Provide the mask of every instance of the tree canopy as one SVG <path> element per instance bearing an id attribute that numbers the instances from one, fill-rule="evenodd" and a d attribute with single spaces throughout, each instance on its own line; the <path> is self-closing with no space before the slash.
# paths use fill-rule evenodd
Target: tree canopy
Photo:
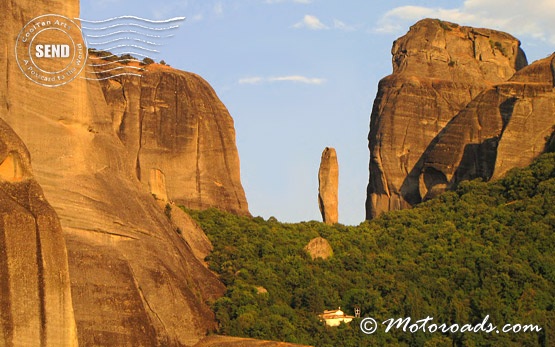
<path id="1" fill-rule="evenodd" d="M 554 346 L 555 339 L 555 154 L 544 154 L 527 168 L 511 170 L 505 178 L 489 183 L 478 181 L 463 182 L 455 191 L 446 193 L 413 209 L 387 213 L 376 219 L 356 226 L 329 226 L 315 221 L 289 224 L 270 219 L 241 217 L 215 210 L 188 211 L 199 223 L 214 245 L 214 250 L 208 258 L 210 268 L 218 274 L 227 287 L 227 293 L 213 304 L 220 327 L 220 334 L 284 341 L 323 346 Z M 491 322 L 500 327 L 506 324 L 534 324 L 542 327 L 541 332 L 501 333 L 411 333 L 395 330 L 385 333 L 383 327 L 371 336 L 360 332 L 357 320 L 337 328 L 326 327 L 317 317 L 323 310 L 340 308 L 351 315 L 355 305 L 360 305 L 363 317 L 372 317 L 381 322 L 389 318 L 411 317 L 416 320 L 432 316 L 437 323 L 477 324 L 489 315 Z M 327 238 L 335 254 L 327 260 L 311 259 L 304 249 L 309 240 L 319 236 Z"/>

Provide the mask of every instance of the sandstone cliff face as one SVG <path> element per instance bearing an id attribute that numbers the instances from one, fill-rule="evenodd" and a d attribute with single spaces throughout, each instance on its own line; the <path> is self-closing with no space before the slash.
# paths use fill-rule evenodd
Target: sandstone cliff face
<path id="1" fill-rule="evenodd" d="M 113 129 L 131 154 L 129 165 L 135 166 L 138 179 L 144 184 L 154 188 L 160 185 L 163 179 L 169 200 L 193 209 L 204 209 L 213 207 L 239 214 L 249 215 L 248 206 L 240 180 L 239 158 L 236 146 L 233 119 L 210 85 L 198 75 L 177 70 L 158 64 L 151 64 L 146 66 L 141 78 L 125 76 L 121 76 L 101 81 L 103 91 L 112 114 Z M 120 74 L 121 69 L 99 75 L 105 77 L 109 74 Z M 97 67 L 97 72 L 101 72 L 104 67 Z M 159 189 L 150 191 L 157 194 Z"/>
<path id="2" fill-rule="evenodd" d="M 319 185 L 319 192 L 318 199 L 319 207 L 324 223 L 332 225 L 338 222 L 338 179 L 339 171 L 336 151 L 334 148 L 326 147 L 322 153 L 320 166 L 318 175 Z"/>
<path id="3" fill-rule="evenodd" d="M 0 118 L 0 318 L 0 346 L 77 346 L 77 334 L 72 305 L 66 247 L 57 215 L 45 199 L 40 187 L 33 177 L 30 162 L 29 153 L 21 141 L 9 127 Z"/>
<path id="4" fill-rule="evenodd" d="M 369 138 L 370 160 L 370 177 L 367 194 L 366 210 L 368 220 L 385 211 L 407 208 L 421 201 L 423 197 L 419 189 L 420 173 L 423 168 L 423 155 L 437 135 L 460 111 L 483 91 L 494 84 L 506 81 L 527 64 L 518 40 L 507 34 L 492 30 L 471 28 L 437 20 L 425 19 L 415 24 L 406 35 L 395 41 L 392 48 L 393 62 L 393 74 L 381 80 L 372 111 Z"/>
<path id="5" fill-rule="evenodd" d="M 555 126 L 554 55 L 534 63 L 516 73 L 508 82 L 498 84 L 488 89 L 478 96 L 453 119 L 438 136 L 423 157 L 423 169 L 420 175 L 420 193 L 426 198 L 430 198 L 454 186 L 463 180 L 482 178 L 486 180 L 498 178 L 512 168 L 526 166 L 537 156 L 547 149 L 549 140 L 552 136 Z"/>
<path id="6" fill-rule="evenodd" d="M 169 197 L 180 200 L 172 189 L 176 179 L 172 174 L 170 159 L 162 160 L 169 168 L 149 161 L 149 151 L 153 148 L 170 152 L 174 145 L 182 143 L 173 136 L 166 136 L 172 129 L 162 131 L 153 125 L 150 131 L 155 135 L 146 135 L 151 123 L 143 122 L 127 126 L 129 120 L 114 119 L 100 83 L 81 79 L 57 88 L 43 88 L 26 79 L 12 58 L 15 41 L 19 31 L 28 20 L 46 13 L 58 13 L 71 18 L 78 17 L 78 1 L 57 1 L 45 3 L 5 1 L 0 4 L 0 24 L 5 40 L 0 47 L 0 74 L 3 82 L 0 88 L 0 114 L 26 144 L 33 159 L 35 178 L 44 190 L 44 194 L 58 214 L 67 246 L 71 295 L 66 290 L 58 309 L 65 310 L 72 298 L 79 344 L 85 346 L 174 346 L 193 345 L 216 327 L 214 317 L 207 304 L 223 293 L 225 287 L 208 271 L 153 197 L 149 188 L 150 177 L 154 177 L 151 183 L 161 191 L 166 185 Z M 220 158 L 218 152 L 201 152 L 200 166 L 201 192 L 209 191 L 202 182 L 213 179 L 208 172 L 212 158 Z M 16 203 L 5 207 L 9 216 L 19 216 L 31 228 L 33 212 L 27 198 L 19 208 Z M 152 141 L 163 141 L 160 145 L 139 149 L 140 141 L 132 142 L 129 138 L 136 135 Z M 70 312 L 62 318 L 47 322 L 44 334 L 50 334 L 48 324 L 62 332 L 56 324 L 70 324 Z M 215 144 L 225 143 L 231 125 L 228 121 L 216 135 Z M 31 300 L 25 307 L 35 308 L 34 313 L 22 316 L 39 325 L 42 318 Z M 19 300 L 28 300 L 20 293 L 2 304 L 20 306 Z M 45 230 L 54 230 L 54 215 L 39 220 L 45 222 Z M 30 184 L 29 194 L 36 202 L 40 194 Z M 3 341 L 10 341 L 10 323 L 6 323 Z M 150 175 L 150 169 L 156 169 L 165 175 L 165 185 L 159 179 L 161 174 Z M 60 249 L 51 251 L 52 256 L 60 256 L 59 262 L 65 261 Z M 210 109 L 203 97 L 199 97 L 200 108 Z M 143 133 L 138 134 L 129 130 L 139 125 L 143 126 Z M 35 247 L 27 239 L 17 241 L 26 247 Z M 180 79 L 177 72 L 175 78 L 169 73 L 165 78 L 174 82 Z M 229 159 L 229 173 L 236 165 Z M 44 247 L 55 248 L 54 244 L 45 242 Z M 211 145 L 208 139 L 201 139 L 200 143 Z M 144 168 L 144 173 L 137 169 L 137 162 Z M 44 293 L 51 297 L 50 286 Z M 246 211 L 246 204 L 236 211 Z M 28 233 L 35 234 L 35 229 L 28 229 Z M 62 271 L 60 280 L 67 279 Z M 29 332 L 31 340 L 37 334 Z M 63 282 L 57 288 L 64 290 Z M 7 316 L 2 322 L 11 322 Z M 32 258 L 30 264 L 37 264 Z"/>
<path id="7" fill-rule="evenodd" d="M 170 221 L 175 225 L 176 230 L 182 237 L 186 243 L 190 246 L 193 253 L 197 259 L 207 266 L 205 259 L 213 249 L 213 246 L 211 242 L 200 226 L 186 213 L 178 206 L 173 203 L 168 203 L 164 208 L 167 215 L 169 214 Z"/>

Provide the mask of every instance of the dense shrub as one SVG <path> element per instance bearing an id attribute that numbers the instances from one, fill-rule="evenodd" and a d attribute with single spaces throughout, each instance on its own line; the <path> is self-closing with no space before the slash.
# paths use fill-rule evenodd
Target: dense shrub
<path id="1" fill-rule="evenodd" d="M 146 57 L 142 60 L 141 65 L 149 65 L 154 63 L 156 62 L 152 59 L 148 57 Z"/>

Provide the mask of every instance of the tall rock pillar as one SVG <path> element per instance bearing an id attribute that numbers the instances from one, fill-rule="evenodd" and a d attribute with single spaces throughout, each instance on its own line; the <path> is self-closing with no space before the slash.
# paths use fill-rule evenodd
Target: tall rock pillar
<path id="1" fill-rule="evenodd" d="M 319 181 L 319 192 L 318 199 L 319 207 L 324 223 L 329 224 L 334 224 L 338 222 L 338 179 L 339 171 L 336 150 L 330 147 L 326 147 L 322 154 L 318 177 Z"/>

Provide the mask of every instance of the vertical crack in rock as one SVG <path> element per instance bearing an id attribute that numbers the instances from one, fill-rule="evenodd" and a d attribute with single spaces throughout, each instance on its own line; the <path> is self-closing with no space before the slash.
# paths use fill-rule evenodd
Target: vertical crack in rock
<path id="1" fill-rule="evenodd" d="M 1 330 L 0 335 L 1 341 L 7 347 L 13 347 L 13 322 L 10 293 L 10 275 L 8 267 L 8 256 L 6 250 L 7 243 L 6 240 L 6 234 L 4 226 L 7 222 L 4 220 L 1 227 L 0 234 L 0 306 Z M 3 214 L 1 218 L 6 218 Z"/>
<path id="2" fill-rule="evenodd" d="M 38 283 L 38 295 L 40 306 L 40 326 L 41 346 L 47 346 L 47 337 L 45 329 L 47 322 L 45 294 L 44 268 L 42 251 L 40 229 L 38 223 L 38 219 L 36 215 L 35 218 L 36 251 Z"/>

